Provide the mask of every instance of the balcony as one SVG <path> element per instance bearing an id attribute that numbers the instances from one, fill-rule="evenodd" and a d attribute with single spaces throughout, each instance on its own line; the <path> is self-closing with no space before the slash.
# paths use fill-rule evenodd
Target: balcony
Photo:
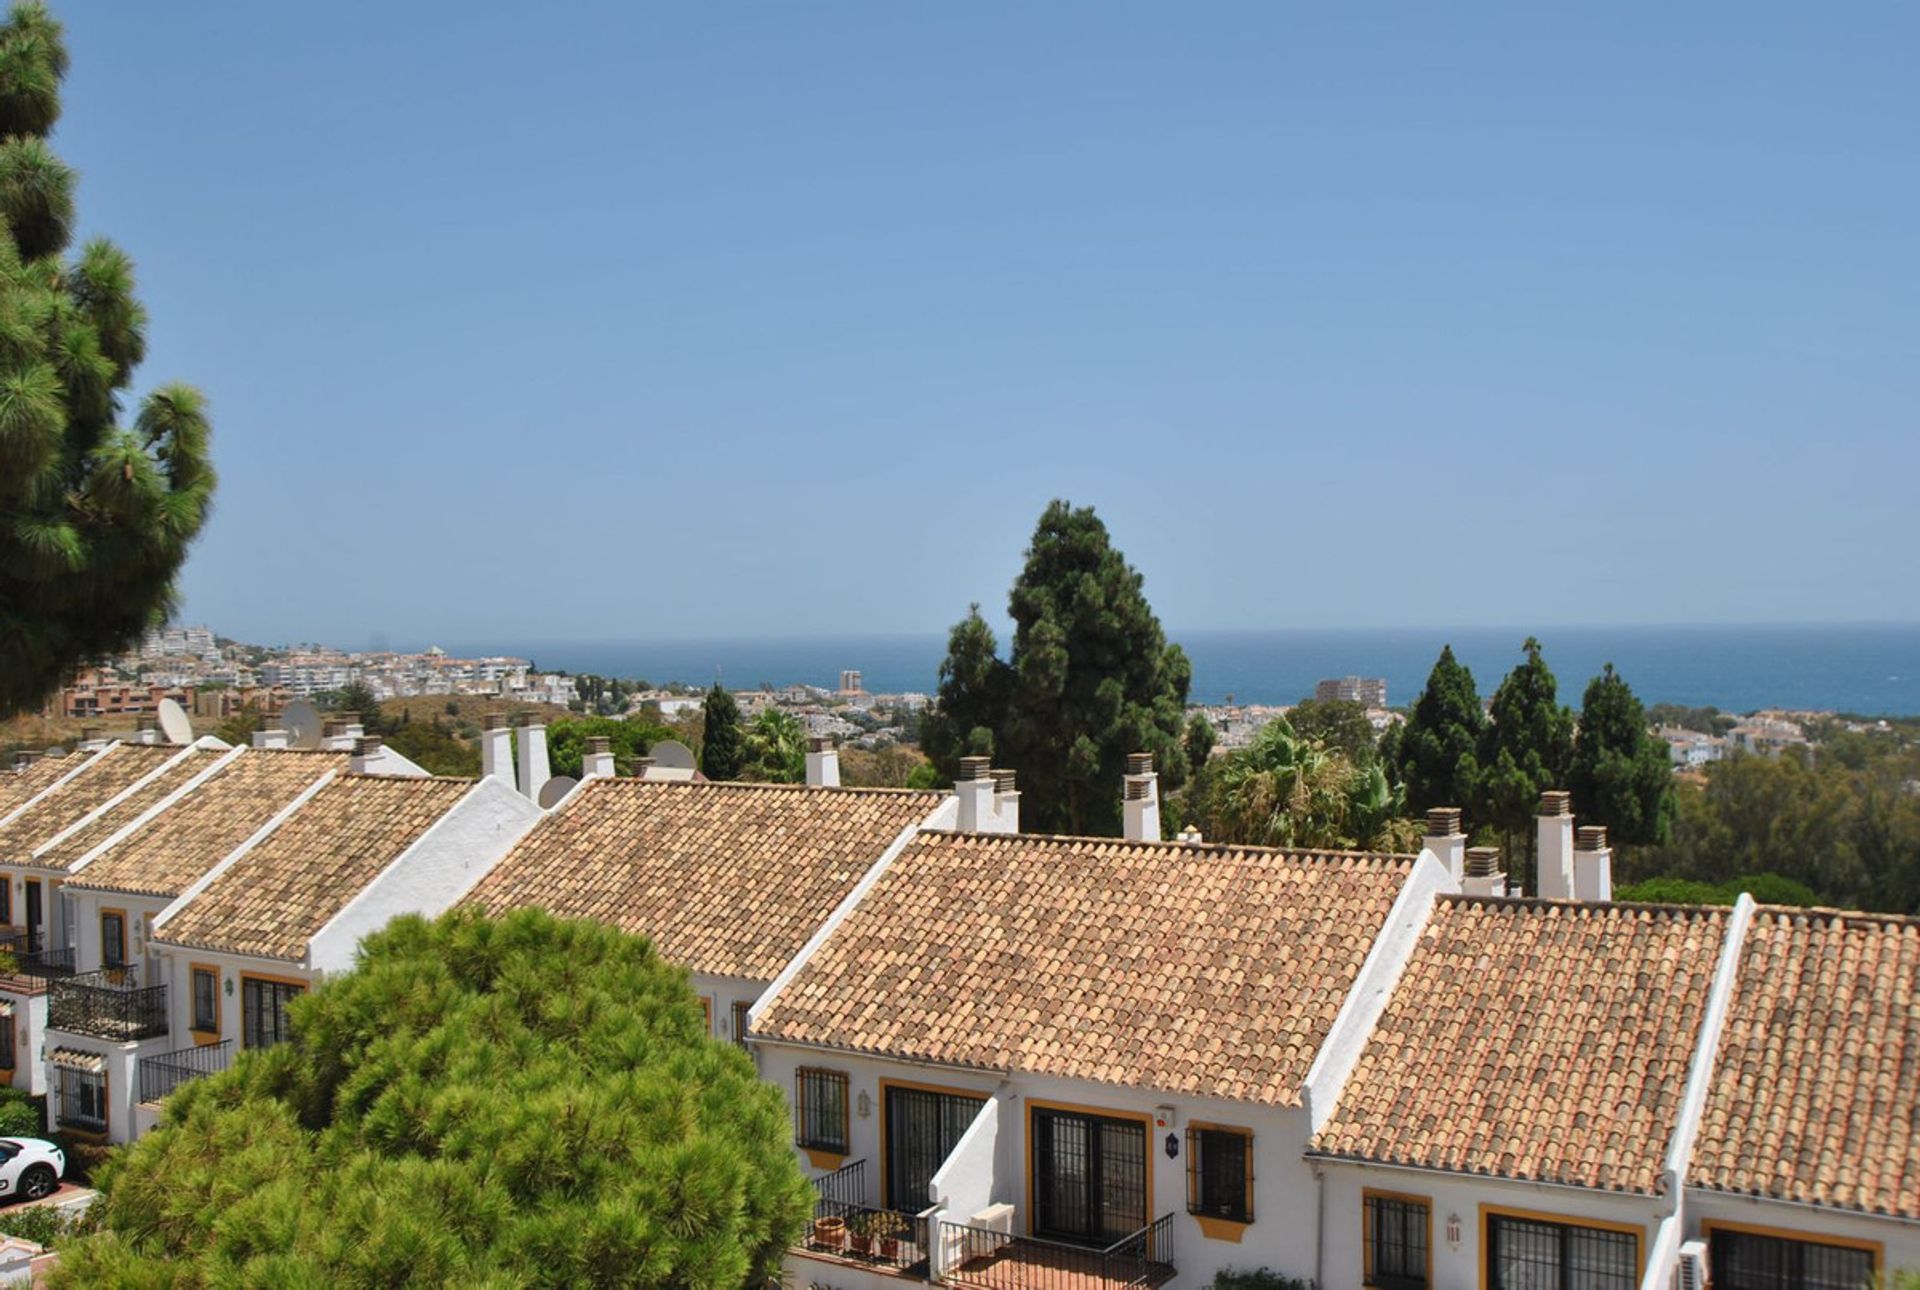
<path id="1" fill-rule="evenodd" d="M 813 1222 L 798 1252 L 839 1262 L 890 1271 L 924 1279 L 927 1274 L 927 1236 L 930 1217 L 868 1206 L 864 1202 L 867 1193 L 866 1160 L 860 1159 L 813 1181 L 816 1196 Z"/>
<path id="2" fill-rule="evenodd" d="M 34 992 L 45 989 L 49 980 L 74 975 L 75 955 L 71 947 L 53 949 L 40 944 L 41 938 L 32 935 L 24 928 L 11 927 L 0 929 L 0 952 L 12 955 L 15 965 L 11 976 L 27 982 Z"/>
<path id="3" fill-rule="evenodd" d="M 128 1042 L 167 1035 L 169 1028 L 165 984 L 140 987 L 134 970 L 122 968 L 91 972 L 51 981 L 48 1018 L 49 1029 L 117 1042 Z"/>
<path id="4" fill-rule="evenodd" d="M 226 1070 L 231 1063 L 233 1047 L 232 1040 L 225 1040 L 215 1044 L 201 1045 L 140 1058 L 138 1068 L 140 1103 L 161 1103 L 180 1085 L 189 1081 Z"/>
<path id="5" fill-rule="evenodd" d="M 991 1290 L 1128 1290 L 1165 1285 L 1174 1275 L 1172 1244 L 1175 1215 L 1168 1214 L 1104 1248 L 1085 1247 L 944 1221 L 938 1222 L 944 1280 L 951 1284 Z"/>

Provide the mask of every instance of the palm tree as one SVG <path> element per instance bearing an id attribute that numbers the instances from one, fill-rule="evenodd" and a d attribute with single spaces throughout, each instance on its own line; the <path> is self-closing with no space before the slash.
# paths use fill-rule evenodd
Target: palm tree
<path id="1" fill-rule="evenodd" d="M 1399 841 L 1404 793 L 1392 786 L 1379 766 L 1360 769 L 1339 752 L 1299 736 L 1283 717 L 1266 725 L 1248 747 L 1221 757 L 1199 809 L 1204 833 L 1212 841 L 1312 849 L 1371 847 Z"/>

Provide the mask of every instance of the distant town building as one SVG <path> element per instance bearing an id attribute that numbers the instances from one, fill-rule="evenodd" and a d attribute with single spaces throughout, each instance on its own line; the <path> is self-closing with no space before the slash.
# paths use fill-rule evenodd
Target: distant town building
<path id="1" fill-rule="evenodd" d="M 1355 676 L 1348 676 L 1343 678 L 1321 680 L 1315 686 L 1314 699 L 1319 702 L 1347 701 L 1360 703 L 1370 708 L 1385 708 L 1388 704 L 1385 678 L 1366 678 Z"/>
<path id="2" fill-rule="evenodd" d="M 864 693 L 863 676 L 862 671 L 855 669 L 841 670 L 839 684 L 839 692 L 843 695 L 855 695 Z"/>

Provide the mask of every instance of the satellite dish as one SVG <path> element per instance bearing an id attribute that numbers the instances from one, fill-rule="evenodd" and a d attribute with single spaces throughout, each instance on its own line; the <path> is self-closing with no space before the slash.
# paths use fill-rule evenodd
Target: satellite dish
<path id="1" fill-rule="evenodd" d="M 181 705 L 171 698 L 163 698 L 157 707 L 157 721 L 168 742 L 175 745 L 183 745 L 191 743 L 194 737 L 190 720 Z"/>
<path id="2" fill-rule="evenodd" d="M 581 781 L 569 776 L 557 776 L 548 780 L 538 793 L 537 798 L 538 805 L 544 809 L 550 809 L 569 793 Z"/>
<path id="3" fill-rule="evenodd" d="M 648 750 L 656 768 L 692 771 L 696 766 L 696 761 L 692 752 L 687 746 L 677 741 L 669 740 L 654 745 Z"/>
<path id="4" fill-rule="evenodd" d="M 287 705 L 281 713 L 281 724 L 289 735 L 289 746 L 298 749 L 314 749 L 319 747 L 323 733 L 322 719 L 312 704 L 303 700 L 295 700 Z"/>

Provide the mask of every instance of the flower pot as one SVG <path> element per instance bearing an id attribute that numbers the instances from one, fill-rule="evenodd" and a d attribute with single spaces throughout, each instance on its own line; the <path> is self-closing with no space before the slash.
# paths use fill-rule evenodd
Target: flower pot
<path id="1" fill-rule="evenodd" d="M 834 1250 L 842 1249 L 846 1236 L 846 1225 L 844 1219 L 837 1217 L 821 1217 L 813 1220 L 813 1239 L 815 1244 Z"/>
<path id="2" fill-rule="evenodd" d="M 850 1238 L 851 1247 L 854 1253 L 865 1256 L 872 1254 L 873 1238 L 870 1234 L 855 1231 Z"/>
<path id="3" fill-rule="evenodd" d="M 887 1236 L 880 1239 L 880 1252 L 883 1259 L 889 1261 L 898 1261 L 900 1253 L 900 1239 L 895 1236 Z"/>

